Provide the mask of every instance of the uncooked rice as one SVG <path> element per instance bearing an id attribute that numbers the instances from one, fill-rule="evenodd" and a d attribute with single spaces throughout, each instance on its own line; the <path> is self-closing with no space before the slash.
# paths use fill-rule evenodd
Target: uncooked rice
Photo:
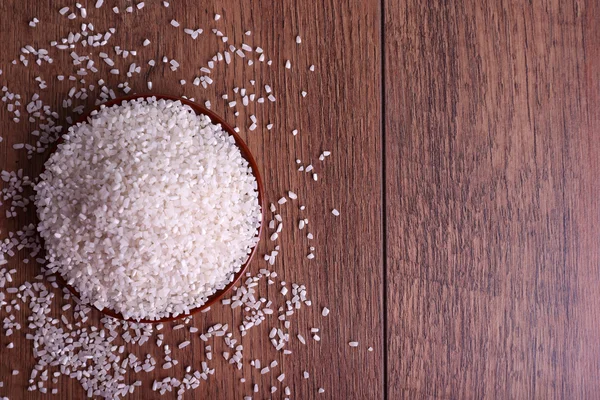
<path id="1" fill-rule="evenodd" d="M 55 275 L 45 269 L 30 282 L 21 280 L 22 274 L 6 265 L 18 256 L 23 265 L 47 264 L 42 254 L 42 245 L 35 224 L 27 223 L 21 229 L 14 232 L 1 232 L 0 251 L 0 304 L 8 315 L 3 321 L 4 335 L 14 341 L 5 345 L 6 352 L 15 352 L 11 348 L 19 347 L 20 337 L 24 335 L 36 361 L 35 366 L 20 375 L 30 373 L 27 390 L 58 394 L 56 385 L 64 386 L 63 377 L 72 378 L 80 383 L 87 397 L 120 398 L 141 389 L 142 395 L 148 397 L 145 388 L 154 391 L 149 397 L 154 398 L 164 395 L 181 399 L 186 391 L 197 388 L 200 384 L 215 375 L 215 363 L 222 362 L 222 358 L 212 356 L 221 353 L 234 370 L 241 370 L 254 350 L 263 351 L 257 348 L 244 349 L 240 339 L 261 324 L 270 324 L 265 333 L 271 328 L 268 339 L 275 349 L 286 357 L 291 357 L 292 351 L 286 346 L 295 346 L 290 341 L 294 327 L 294 317 L 299 315 L 300 308 L 311 306 L 306 287 L 296 283 L 288 283 L 290 296 L 286 284 L 273 269 L 280 264 L 277 254 L 291 251 L 286 247 L 291 243 L 287 235 L 291 233 L 283 229 L 283 218 L 293 217 L 289 221 L 299 221 L 308 229 L 308 220 L 304 214 L 296 215 L 296 206 L 301 212 L 306 209 L 301 200 L 294 204 L 298 196 L 289 189 L 282 202 L 292 204 L 272 204 L 272 221 L 269 225 L 270 231 L 266 237 L 276 232 L 275 241 L 267 243 L 263 257 L 267 268 L 261 268 L 259 273 L 246 273 L 246 280 L 233 288 L 228 298 L 224 298 L 220 303 L 233 311 L 233 320 L 214 324 L 210 327 L 201 323 L 199 328 L 189 325 L 192 321 L 191 315 L 182 319 L 181 324 L 150 324 L 120 321 L 106 315 L 97 323 L 98 313 L 87 304 L 79 301 L 64 287 L 61 296 L 58 291 L 62 285 Z M 200 86 L 205 89 L 214 82 L 207 74 L 211 74 L 216 82 L 220 76 L 219 63 L 223 61 L 222 68 L 237 62 L 250 66 L 254 63 L 264 63 L 275 68 L 283 68 L 280 62 L 275 63 L 267 56 L 269 52 L 255 45 L 254 38 L 246 38 L 246 42 L 253 42 L 254 50 L 248 45 L 240 44 L 236 28 L 233 32 L 224 21 L 219 22 L 219 30 L 206 25 L 206 33 L 211 32 L 219 38 L 219 51 L 203 65 L 197 65 L 190 69 L 184 64 L 181 69 L 175 58 L 183 57 L 182 53 L 165 53 L 161 42 L 137 37 L 132 33 L 131 39 L 143 47 L 151 46 L 140 52 L 140 59 L 133 63 L 124 64 L 128 56 L 136 57 L 139 52 L 135 49 L 122 49 L 114 43 L 123 33 L 120 26 L 110 27 L 105 33 L 99 32 L 88 19 L 82 23 L 80 28 L 62 38 L 54 38 L 50 42 L 51 49 L 37 49 L 24 43 L 18 59 L 24 68 L 31 61 L 42 67 L 42 62 L 53 63 L 51 55 L 57 51 L 67 51 L 76 70 L 71 73 L 60 65 L 55 79 L 68 85 L 67 89 L 53 88 L 50 92 L 54 95 L 67 96 L 62 99 L 62 107 L 67 114 L 65 118 L 50 104 L 43 103 L 38 92 L 34 94 L 26 108 L 27 116 L 21 113 L 25 104 L 21 104 L 26 98 L 4 86 L 2 90 L 2 100 L 10 114 L 9 118 L 16 123 L 37 123 L 36 119 L 45 120 L 31 134 L 32 138 L 19 138 L 17 143 L 3 141 L 7 149 L 12 146 L 16 153 L 26 153 L 28 160 L 53 148 L 53 143 L 64 133 L 63 126 L 69 126 L 83 113 L 91 100 L 95 99 L 95 104 L 99 105 L 119 96 L 119 90 L 124 93 L 135 92 L 144 87 L 152 90 L 153 84 L 149 78 L 157 74 L 149 74 L 161 59 L 170 70 L 177 73 L 172 82 L 193 83 L 184 87 L 189 94 L 202 96 L 195 87 Z M 249 88 L 243 83 L 224 92 L 213 94 L 208 94 L 207 98 L 190 101 L 204 102 L 206 108 L 211 109 L 211 99 L 215 109 L 227 106 L 229 100 L 235 117 L 240 116 L 240 106 L 247 107 L 252 125 L 241 123 L 233 129 L 237 132 L 254 131 L 254 135 L 260 134 L 261 130 L 289 132 L 296 136 L 300 131 L 280 120 L 276 125 L 268 119 L 262 120 L 260 116 L 272 114 L 255 111 L 253 102 L 264 107 L 280 107 L 275 96 L 279 96 L 277 84 L 273 88 L 265 81 L 251 79 Z M 5 207 L 6 218 L 16 218 L 35 202 L 35 195 L 31 193 L 31 187 L 39 181 L 37 176 L 23 176 L 23 170 L 13 171 L 0 171 L 0 184 L 4 185 L 0 194 Z M 89 191 L 104 182 L 111 201 L 106 202 L 107 209 L 102 208 L 82 213 L 88 222 L 101 215 L 108 217 L 92 228 L 105 229 L 122 217 L 112 200 L 112 195 L 120 196 L 131 191 L 130 187 L 115 187 L 116 183 L 109 175 L 103 182 L 99 172 L 92 171 L 91 180 L 82 186 L 81 197 L 87 196 Z M 260 387 L 268 391 L 276 376 L 283 382 L 286 366 L 283 362 L 279 368 L 277 361 L 262 360 L 263 369 L 258 358 L 249 362 L 265 374 L 255 385 L 255 377 L 252 383 L 234 390 L 255 391 Z M 182 27 L 185 34 L 197 39 L 204 30 L 196 27 L 188 28 L 190 21 L 180 15 L 182 24 L 173 19 L 178 13 L 170 9 L 156 21 L 171 28 L 170 21 L 175 28 Z M 75 3 L 73 11 L 69 7 L 55 8 L 56 18 L 73 20 L 87 17 L 88 11 L 79 3 Z M 116 143 L 113 136 L 93 150 L 104 153 L 105 158 L 119 158 L 123 152 L 119 152 L 120 141 Z M 114 13 L 135 13 L 130 18 L 141 14 L 152 7 L 145 7 L 141 0 L 111 8 Z M 307 172 L 311 181 L 316 178 L 316 168 L 323 174 L 324 163 L 304 164 L 298 158 L 291 168 Z M 184 185 L 178 188 L 177 200 L 164 201 L 173 212 L 171 204 L 191 199 L 185 195 L 192 189 Z M 183 374 L 176 358 L 185 353 L 194 353 L 194 359 Z M 301 57 L 294 57 L 294 67 L 315 71 L 315 67 Z M 154 167 L 145 179 L 157 179 L 157 192 L 172 181 L 164 182 L 158 178 Z M 41 90 L 48 87 L 41 74 L 52 73 L 41 68 L 34 80 Z M 148 376 L 142 376 L 141 371 L 149 373 L 156 369 L 165 375 L 148 384 Z M 87 268 L 79 265 L 70 271 L 71 275 L 88 275 Z M 104 236 L 97 242 L 92 237 L 94 249 L 108 249 L 109 245 L 104 243 Z M 10 375 L 12 369 L 17 373 L 22 365 L 16 362 L 13 366 L 10 357 L 6 375 Z M 155 353 L 156 347 L 163 351 L 164 356 L 156 359 L 147 353 L 145 358 L 141 354 L 145 352 Z M 309 332 L 315 342 L 320 342 L 319 329 L 313 327 Z M 46 226 L 59 226 L 64 216 L 58 214 L 56 220 L 46 222 Z M 314 391 L 318 388 L 320 376 L 316 374 L 314 381 L 306 382 Z M 70 226 L 85 226 L 77 213 Z M 323 326 L 323 341 L 328 344 L 332 337 L 327 334 L 327 326 Z M 133 216 L 131 208 L 124 208 L 123 213 L 129 222 Z M 296 237 L 294 232 L 294 241 L 305 248 L 306 244 L 303 237 Z M 127 155 L 136 158 L 138 146 L 134 146 L 131 152 L 127 148 Z M 161 145 L 159 141 L 148 141 L 145 149 Z M 66 169 L 55 175 L 59 176 L 74 168 L 67 163 L 62 165 Z M 281 389 L 289 399 L 291 393 L 290 388 L 282 384 Z M 331 152 L 324 150 L 318 159 L 322 163 Z M 304 140 L 308 140 L 312 130 L 303 127 Z M 88 6 L 92 15 L 95 11 L 93 5 L 102 1 L 93 0 Z M 184 72 L 198 69 L 203 75 L 188 75 Z M 297 86 L 303 98 L 307 96 L 306 87 Z M 121 171 L 120 164 L 115 170 L 126 175 L 132 171 L 127 168 Z M 123 250 L 120 245 L 112 242 L 116 254 Z M 137 285 L 138 275 L 134 282 L 120 282 L 119 285 Z M 178 242 L 177 234 L 162 240 Z M 307 229 L 306 239 L 311 240 L 315 237 Z M 88 250 L 74 247 L 71 251 L 76 253 Z M 263 285 L 276 285 L 265 293 Z M 21 306 L 26 313 L 9 314 L 13 311 L 19 311 Z M 150 164 L 144 161 L 138 165 L 145 168 Z M 68 144 L 74 134 L 70 132 L 66 140 Z M 87 205 L 97 203 L 95 198 L 91 198 Z M 99 70 L 106 65 L 112 68 L 108 77 L 109 69 Z M 97 276 L 84 278 L 91 283 Z M 162 1 L 163 7 L 169 7 L 169 1 Z M 199 315 L 200 321 L 207 321 L 205 315 Z M 270 393 L 277 392 L 277 387 L 271 386 Z M 143 81 L 135 82 L 135 76 L 142 77 Z M 101 76 L 91 77 L 97 73 L 103 74 L 107 82 Z M 132 255 L 128 247 L 124 256 Z M 284 194 L 280 192 L 279 196 L 273 195 L 273 201 Z M 211 307 L 207 307 L 201 313 L 208 313 Z M 155 59 L 146 59 L 144 55 L 151 55 Z M 100 171 L 107 167 L 100 162 Z M 65 254 L 69 253 L 69 248 L 62 248 Z M 56 21 L 44 18 L 44 23 Z M 309 327 L 297 327 L 305 332 Z M 287 378 L 293 384 L 294 375 Z M 245 383 L 246 378 L 240 378 L 238 382 Z M 324 307 L 323 316 L 330 312 Z M 319 345 L 310 340 L 309 346 Z M 143 381 L 136 378 L 143 379 L 145 387 L 139 389 Z M 252 33 L 248 30 L 244 34 L 249 37 Z M 284 100 L 288 97 L 285 91 L 282 95 Z M 216 14 L 214 19 L 219 21 L 220 15 Z M 310 246 L 308 251 L 313 252 L 315 248 Z M 280 283 L 282 287 L 280 293 L 277 289 Z M 305 370 L 304 379 L 310 375 Z M 50 232 L 61 235 L 66 232 Z M 73 148 L 74 154 L 81 149 Z M 203 347 L 204 359 L 200 358 Z M 294 188 L 303 193 L 303 188 Z M 298 34 L 297 43 L 302 42 Z M 50 84 L 56 81 L 48 78 Z M 260 92 L 259 87 L 264 87 L 264 91 Z M 161 252 L 157 257 L 166 256 Z M 16 57 L 12 65 L 18 63 Z M 286 65 L 291 69 L 291 61 Z M 89 78 L 94 81 L 85 83 Z M 34 17 L 33 23 L 39 23 Z M 100 13 L 109 12 L 110 8 Z M 5 384 L 0 381 L 0 388 Z M 291 223 L 285 227 L 295 226 Z M 318 241 L 309 242 L 316 245 Z M 124 122 L 117 119 L 118 124 Z M 232 324 L 231 329 L 226 322 Z M 99 26 L 102 21 L 97 19 Z M 96 306 L 102 307 L 97 301 Z M 356 351 L 351 348 L 346 351 Z M 287 68 L 286 73 L 292 72 Z M 374 350 L 369 346 L 368 351 Z M 187 62 L 188 58 L 181 58 Z"/>
<path id="2" fill-rule="evenodd" d="M 46 164 L 46 169 L 36 187 L 36 203 L 40 220 L 38 230 L 45 241 L 49 270 L 58 273 L 79 292 L 82 300 L 97 307 L 115 310 L 127 318 L 157 319 L 169 315 L 178 315 L 200 306 L 217 290 L 225 286 L 240 268 L 257 242 L 256 234 L 261 218 L 255 177 L 232 137 L 204 116 L 197 116 L 190 107 L 177 102 L 149 98 L 145 100 L 133 100 L 117 106 L 103 108 L 85 123 L 72 127 Z"/>

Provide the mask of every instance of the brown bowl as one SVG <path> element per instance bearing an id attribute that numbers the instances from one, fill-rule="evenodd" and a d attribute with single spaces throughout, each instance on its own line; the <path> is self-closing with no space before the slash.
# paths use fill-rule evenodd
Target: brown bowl
<path id="1" fill-rule="evenodd" d="M 160 99 L 178 101 L 192 108 L 198 114 L 203 114 L 208 116 L 214 124 L 220 124 L 223 129 L 230 135 L 234 137 L 236 144 L 239 148 L 243 157 L 247 160 L 257 181 L 258 193 L 258 199 L 261 212 L 264 210 L 264 191 L 262 179 L 256 162 L 247 145 L 228 123 L 221 117 L 215 113 L 189 100 L 173 96 L 151 93 L 127 96 L 114 99 L 96 107 L 77 121 L 76 124 L 86 122 L 92 112 L 103 107 L 109 107 L 120 104 L 124 101 L 153 97 Z M 144 319 L 137 320 L 124 318 L 121 314 L 109 309 L 98 310 L 107 315 L 122 320 L 147 323 L 155 323 L 172 321 L 190 316 L 208 308 L 224 296 L 242 277 L 246 271 L 256 251 L 258 243 L 252 249 L 247 260 L 241 267 L 238 273 L 234 274 L 234 279 L 226 286 L 222 289 L 217 291 L 212 295 L 208 299 L 202 306 L 192 309 L 189 313 L 166 317 L 154 320 Z M 66 282 L 60 274 L 56 274 L 57 281 L 67 288 L 72 294 L 78 298 L 80 297 L 77 290 Z M 56 151 L 58 145 L 63 142 L 61 137 L 54 145 L 50 154 Z M 257 236 L 260 240 L 263 224 L 263 219 L 261 218 L 260 224 Z"/>

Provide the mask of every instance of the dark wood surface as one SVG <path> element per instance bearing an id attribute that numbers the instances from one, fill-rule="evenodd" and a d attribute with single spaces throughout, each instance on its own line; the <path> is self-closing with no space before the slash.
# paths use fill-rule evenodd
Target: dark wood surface
<path id="1" fill-rule="evenodd" d="M 197 2 L 172 0 L 169 9 L 149 0 L 143 10 L 115 15 L 110 8 L 132 3 L 109 1 L 98 11 L 93 1 L 83 2 L 97 30 L 117 27 L 115 45 L 140 51 L 126 60 L 112 55 L 122 71 L 135 61 L 143 72 L 130 78 L 112 76 L 93 50 L 100 72 L 88 77 L 88 84 L 103 78 L 113 88 L 126 79 L 135 92 L 145 93 L 147 80 L 153 81 L 153 91 L 193 97 L 201 104 L 210 99 L 213 110 L 238 127 L 258 161 L 266 186 L 267 201 L 274 201 L 292 189 L 308 209 L 300 215 L 296 204 L 282 209 L 286 228 L 279 242 L 283 250 L 274 268 L 283 280 L 305 284 L 314 306 L 301 309 L 292 319 L 290 357 L 276 352 L 266 338 L 275 318 L 244 336 L 244 370 L 236 371 L 219 356 L 224 349 L 214 345 L 215 376 L 183 398 L 284 398 L 284 386 L 290 386 L 293 399 L 329 398 L 342 399 L 595 398 L 600 391 L 600 294 L 600 161 L 600 52 L 599 5 L 594 1 L 545 1 L 377 2 Z M 53 65 L 10 65 L 25 44 L 49 48 L 48 42 L 77 29 L 83 20 L 69 21 L 57 13 L 64 4 L 32 0 L 0 2 L 0 13 L 15 24 L 1 23 L 0 82 L 28 99 L 35 92 L 65 117 L 60 105 L 72 85 L 56 82 L 56 75 L 76 72 L 67 52 L 53 52 Z M 77 380 L 60 377 L 57 396 L 25 392 L 29 373 L 35 362 L 24 329 L 8 338 L 0 334 L 0 397 L 81 399 L 84 394 Z M 200 67 L 225 46 L 209 31 L 216 26 L 237 46 L 243 42 L 263 48 L 274 65 L 241 63 L 235 56 L 232 65 L 219 64 L 211 76 L 216 82 L 206 90 L 191 84 Z M 162 329 L 171 348 L 188 338 L 193 344 L 174 353 L 181 364 L 171 370 L 129 376 L 144 383 L 129 399 L 161 398 L 150 390 L 152 380 L 169 376 L 183 377 L 185 365 L 196 366 L 205 359 L 203 343 L 187 330 Z M 25 169 L 32 177 L 39 172 L 44 157 L 30 161 L 11 145 L 31 141 L 29 123 L 14 124 L 3 102 L 0 106 L 0 170 Z M 272 86 L 278 102 L 233 109 L 220 96 L 251 81 Z M 191 320 L 201 331 L 218 322 L 238 326 L 241 314 L 222 305 Z M 301 230 L 287 229 L 305 214 L 315 238 L 316 260 L 306 260 L 309 243 Z M 0 239 L 33 219 L 31 209 L 14 219 L 0 218 Z M 9 265 L 18 269 L 17 281 L 32 280 L 39 270 L 20 254 Z M 153 342 L 140 347 L 128 345 L 126 353 L 152 354 L 162 365 L 164 354 Z M 247 362 L 278 360 L 276 371 L 262 376 Z M 295 158 L 315 164 L 320 181 L 296 170 Z M 159 60 L 164 56 L 177 59 L 182 66 L 174 73 Z M 184 27 L 206 30 L 195 42 L 182 32 Z M 260 292 L 281 302 L 276 284 Z M 266 230 L 258 255 L 273 249 Z M 255 274 L 267 264 L 258 256 L 249 268 Z M 49 81 L 49 89 L 40 90 L 34 80 L 38 75 Z M 319 344 L 309 339 L 312 326 L 321 328 Z M 24 322 L 28 312 L 0 312 L 0 319 L 12 314 Z M 257 116 L 259 129 L 249 132 L 250 114 Z M 323 164 L 317 160 L 323 149 L 333 153 Z M 100 313 L 92 313 L 88 326 L 99 324 Z M 36 29 L 26 25 L 34 16 L 42 20 Z M 309 340 L 306 347 L 294 339 L 299 332 Z M 320 316 L 323 305 L 333 310 L 327 319 Z M 168 23 L 173 17 L 183 25 L 177 30 Z M 276 381 L 280 370 L 287 374 L 283 385 Z M 361 342 L 355 350 L 347 345 L 352 339 Z M 153 41 L 147 48 L 140 45 L 145 37 Z M 334 207 L 342 213 L 337 219 L 330 214 Z M 53 315 L 58 315 L 62 300 L 56 302 Z M 152 69 L 146 63 L 153 57 L 158 65 Z M 92 107 L 95 96 L 80 104 Z M 259 394 L 252 393 L 252 384 L 259 383 Z M 302 379 L 303 370 L 311 372 L 310 380 Z M 283 68 L 289 58 L 292 70 Z M 11 340 L 16 349 L 5 349 Z"/>
<path id="2" fill-rule="evenodd" d="M 599 132 L 600 35 L 596 26 L 599 16 L 598 1 L 554 1 L 509 2 L 503 1 L 419 2 L 385 2 L 385 124 L 387 260 L 388 398 L 519 399 L 597 398 L 599 391 L 600 341 L 597 329 L 600 279 Z"/>

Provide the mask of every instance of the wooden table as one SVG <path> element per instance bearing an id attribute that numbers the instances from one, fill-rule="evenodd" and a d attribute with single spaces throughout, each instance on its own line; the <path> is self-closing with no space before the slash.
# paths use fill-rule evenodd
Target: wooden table
<path id="1" fill-rule="evenodd" d="M 307 208 L 303 214 L 293 205 L 282 212 L 287 227 L 278 243 L 283 248 L 273 269 L 286 281 L 306 284 L 312 304 L 294 315 L 288 356 L 274 350 L 266 335 L 278 321 L 265 322 L 243 338 L 245 366 L 238 372 L 215 351 L 215 375 L 183 398 L 284 398 L 284 387 L 288 385 L 294 398 L 378 399 L 595 398 L 600 390 L 600 195 L 600 28 L 600 2 L 583 0 L 518 2 L 496 1 L 314 1 L 200 2 L 172 0 L 169 8 L 148 0 L 143 8 L 127 14 L 125 7 L 136 3 L 108 1 L 97 11 L 93 1 L 82 1 L 90 16 L 69 20 L 57 10 L 69 2 L 1 1 L 0 83 L 28 100 L 35 91 L 65 118 L 61 105 L 73 83 L 55 78 L 76 72 L 68 52 L 49 47 L 48 42 L 80 30 L 81 22 L 92 22 L 97 30 L 118 29 L 109 46 L 91 51 L 100 72 L 86 76 L 86 86 L 102 78 L 120 95 L 117 84 L 127 81 L 134 92 L 144 93 L 150 80 L 154 91 L 211 101 L 212 109 L 237 126 L 257 158 L 272 202 L 292 189 Z M 0 336 L 0 393 L 13 399 L 82 398 L 84 393 L 76 379 L 59 378 L 57 396 L 26 392 L 28 375 L 35 362 L 25 328 L 9 337 Z M 4 104 L 0 112 L 0 170 L 24 169 L 31 177 L 39 173 L 44 157 L 27 160 L 25 151 L 12 150 L 13 143 L 34 143 L 29 122 L 14 123 Z M 153 379 L 184 375 L 183 369 L 205 359 L 203 342 L 186 328 L 172 332 L 170 323 L 163 331 L 172 347 L 189 337 L 193 344 L 175 352 L 180 364 L 171 370 L 129 375 L 144 382 L 129 399 L 160 398 L 150 388 Z M 235 58 L 231 65 L 217 63 L 207 90 L 191 83 L 214 54 L 228 47 L 210 31 L 217 28 L 238 48 L 242 42 L 263 48 L 272 65 Z M 266 83 L 272 87 L 278 101 L 230 108 L 222 93 L 234 97 L 233 87 L 250 87 L 253 79 L 258 94 Z M 55 63 L 44 66 L 11 64 L 25 44 L 49 48 Z M 239 323 L 240 313 L 219 305 L 190 323 L 202 331 L 216 322 Z M 31 210 L 0 222 L 0 239 L 34 219 Z M 21 253 L 8 264 L 17 269 L 16 282 L 34 279 L 40 267 L 22 263 Z M 124 354 L 154 355 L 161 364 L 164 353 L 152 342 L 141 347 L 130 345 Z M 280 363 L 275 370 L 263 376 L 248 363 L 257 358 Z M 290 228 L 304 214 L 316 239 L 309 243 L 302 231 Z M 96 54 L 101 50 L 111 54 L 122 74 L 114 76 Z M 297 170 L 295 159 L 313 164 L 320 180 Z M 115 55 L 112 45 L 139 52 L 126 59 Z M 142 71 L 127 79 L 123 73 L 135 61 Z M 258 255 L 274 249 L 265 232 Z M 205 29 L 196 41 L 183 32 L 183 28 Z M 253 274 L 268 264 L 258 256 L 250 266 Z M 173 72 L 161 57 L 175 58 L 181 66 Z M 321 342 L 310 339 L 310 327 L 320 327 Z M 93 312 L 86 326 L 99 325 L 100 312 Z M 25 321 L 28 311 L 1 313 Z M 92 108 L 96 94 L 76 103 Z M 249 131 L 251 113 L 258 118 L 258 129 Z M 49 89 L 39 89 L 36 76 L 48 81 Z M 271 297 L 277 297 L 279 286 L 263 289 Z M 315 245 L 315 260 L 306 259 L 310 245 Z M 324 149 L 332 153 L 323 163 L 317 159 Z M 308 338 L 307 346 L 295 339 L 297 332 Z M 35 29 L 27 25 L 34 16 L 41 21 Z M 327 318 L 320 316 L 324 305 L 332 310 Z M 281 370 L 287 374 L 282 385 L 276 379 Z M 151 57 L 158 62 L 153 69 L 146 64 Z M 181 22 L 179 29 L 170 25 L 171 18 Z M 252 384 L 259 383 L 259 394 L 252 393 Z M 119 15 L 110 9 L 118 3 Z"/>

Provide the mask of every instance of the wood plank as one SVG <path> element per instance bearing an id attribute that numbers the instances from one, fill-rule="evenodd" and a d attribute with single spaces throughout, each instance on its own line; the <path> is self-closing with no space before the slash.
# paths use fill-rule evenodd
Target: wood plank
<path id="1" fill-rule="evenodd" d="M 393 2 L 385 0 L 385 73 L 387 242 L 388 394 L 389 399 L 446 398 L 591 398 L 597 395 L 599 388 L 600 341 L 595 324 L 599 317 L 600 214 L 598 168 L 600 159 L 598 106 L 600 33 L 596 27 L 600 12 L 595 1 L 532 1 Z"/>
<path id="2" fill-rule="evenodd" d="M 290 1 L 274 2 L 199 2 L 174 0 L 167 9 L 157 1 L 147 1 L 143 10 L 126 13 L 123 6 L 118 16 L 110 10 L 117 2 L 107 0 L 100 10 L 94 8 L 95 1 L 82 2 L 97 32 L 114 26 L 118 31 L 105 50 L 123 71 L 120 76 L 109 75 L 109 67 L 97 57 L 98 49 L 91 51 L 100 72 L 86 77 L 86 86 L 102 78 L 120 95 L 117 84 L 127 80 L 135 92 L 147 92 L 146 81 L 153 81 L 153 91 L 193 97 L 202 104 L 210 99 L 213 109 L 239 128 L 257 159 L 266 184 L 268 200 L 274 202 L 290 189 L 299 194 L 299 200 L 280 207 L 286 228 L 279 243 L 267 241 L 268 229 L 250 269 L 253 274 L 268 266 L 261 256 L 279 244 L 282 250 L 274 269 L 279 275 L 276 286 L 260 287 L 260 296 L 267 295 L 279 306 L 285 301 L 279 293 L 281 280 L 305 284 L 313 304 L 290 317 L 290 357 L 275 351 L 267 336 L 272 326 L 283 326 L 274 315 L 239 341 L 244 347 L 244 368 L 239 372 L 220 356 L 226 349 L 222 341 L 214 341 L 212 366 L 216 374 L 194 391 L 188 391 L 183 398 L 284 398 L 284 387 L 289 385 L 293 398 L 315 398 L 320 387 L 326 390 L 319 398 L 383 398 L 383 261 L 381 200 L 382 196 L 380 70 L 380 19 L 378 3 Z M 28 100 L 35 91 L 40 93 L 43 101 L 66 117 L 60 106 L 72 84 L 67 80 L 59 84 L 55 76 L 76 72 L 68 53 L 48 47 L 48 42 L 76 31 L 83 21 L 80 17 L 72 21 L 60 16 L 55 2 L 23 1 L 1 1 L 2 15 L 12 17 L 16 25 L 0 25 L 0 37 L 5 45 L 0 55 L 1 82 Z M 139 379 L 144 383 L 128 399 L 160 398 L 151 390 L 152 380 L 172 376 L 182 380 L 186 365 L 196 370 L 206 358 L 203 342 L 186 328 L 172 332 L 170 323 L 161 331 L 179 363 L 175 368 L 163 371 L 164 353 L 153 340 L 142 346 L 126 345 L 125 356 L 131 352 L 142 358 L 151 353 L 160 366 L 151 374 L 128 374 L 127 384 Z M 11 337 L 0 337 L 0 380 L 5 381 L 0 396 L 31 399 L 46 398 L 38 392 L 26 393 L 27 381 L 34 362 L 30 341 L 25 340 L 27 307 L 20 312 L 0 310 L 0 318 L 13 314 L 25 327 Z M 0 110 L 0 169 L 13 170 L 21 167 L 33 177 L 41 170 L 41 157 L 28 162 L 23 151 L 13 151 L 12 144 L 32 141 L 27 123 L 15 124 L 4 106 Z M 251 65 L 237 56 L 230 66 L 218 62 L 211 76 L 215 83 L 205 90 L 190 83 L 216 51 L 224 51 L 230 43 L 240 47 L 242 42 L 262 47 L 273 65 L 257 62 Z M 255 90 L 265 96 L 264 84 L 271 85 L 278 101 L 242 107 L 230 108 L 220 95 L 227 93 L 233 99 L 235 86 L 251 88 L 250 80 L 256 80 Z M 216 322 L 228 323 L 237 338 L 242 313 L 220 305 L 190 322 L 202 332 Z M 10 64 L 24 44 L 49 48 L 55 62 L 50 66 Z M 84 392 L 76 380 L 63 377 L 47 387 L 58 387 L 60 398 L 83 398 Z M 14 283 L 31 281 L 40 270 L 33 263 L 23 264 L 24 254 L 20 254 L 8 265 L 18 269 Z M 33 209 L 13 219 L 0 218 L 0 239 L 33 219 Z M 248 364 L 257 357 L 264 364 L 276 359 L 280 365 L 264 376 Z M 306 165 L 312 162 L 320 179 L 314 183 L 310 174 L 297 172 L 297 157 Z M 127 49 L 138 49 L 138 56 L 116 57 L 112 45 Z M 183 33 L 183 28 L 204 28 L 204 33 L 195 41 Z M 128 80 L 122 74 L 134 61 L 143 69 Z M 176 59 L 182 66 L 174 72 L 160 60 L 165 56 Z M 309 229 L 300 232 L 294 227 L 301 215 L 310 219 Z M 100 326 L 100 313 L 92 312 L 84 327 Z M 33 78 L 39 75 L 49 82 L 49 90 L 40 90 Z M 54 290 L 57 296 L 51 316 L 60 316 L 60 290 Z M 250 114 L 256 114 L 259 127 L 253 132 L 248 131 Z M 310 327 L 320 327 L 321 343 L 311 340 Z M 226 45 L 210 31 L 215 27 L 230 39 Z M 87 100 L 75 103 L 92 107 L 99 85 Z M 26 23 L 36 15 L 41 21 L 37 28 L 29 28 Z M 322 150 L 330 150 L 332 155 L 323 162 L 317 160 Z M 306 260 L 310 246 L 315 245 L 316 260 Z M 193 343 L 182 351 L 176 345 L 187 338 Z M 294 337 L 301 332 L 309 343 L 304 347 Z M 333 310 L 328 318 L 320 316 L 323 305 Z M 352 350 L 347 343 L 352 340 L 360 340 L 360 347 Z M 281 384 L 275 378 L 285 370 L 287 379 Z M 182 24 L 177 30 L 168 23 L 173 18 Z M 342 214 L 337 219 L 330 213 L 336 207 Z M 156 59 L 157 67 L 149 68 L 146 61 Z M 306 239 L 307 230 L 315 234 L 313 242 Z M 89 51 L 78 46 L 75 50 L 81 56 Z M 147 48 L 140 45 L 146 37 L 152 42 Z M 311 379 L 301 378 L 304 370 L 310 371 Z M 288 58 L 292 64 L 291 71 L 283 68 Z M 299 201 L 307 207 L 305 213 L 298 210 Z M 259 384 L 259 393 L 252 393 L 253 383 Z M 11 341 L 16 345 L 12 351 L 4 347 Z M 294 41 L 299 33 L 303 40 L 299 46 Z M 270 386 L 277 386 L 277 393 L 270 395 Z M 9 374 L 15 368 L 21 372 L 16 377 Z M 268 123 L 275 124 L 271 132 L 265 128 Z M 294 128 L 301 132 L 295 138 L 291 133 Z M 179 84 L 180 79 L 188 80 L 185 86 Z M 214 13 L 223 15 L 215 22 Z"/>

